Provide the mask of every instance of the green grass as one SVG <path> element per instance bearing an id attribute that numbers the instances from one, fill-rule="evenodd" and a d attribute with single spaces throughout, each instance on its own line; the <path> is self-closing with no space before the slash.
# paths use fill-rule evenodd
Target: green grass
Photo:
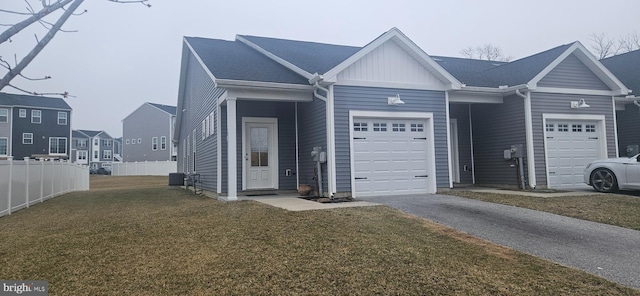
<path id="1" fill-rule="evenodd" d="M 124 187 L 138 185 L 145 188 L 117 189 L 107 183 L 112 177 L 104 177 L 102 188 L 65 195 L 0 218 L 0 279 L 48 280 L 52 295 L 357 295 L 640 295 L 640 291 L 629 289 L 601 278 L 492 244 L 428 221 L 410 216 L 384 206 L 299 212 L 291 212 L 250 201 L 227 203 L 194 195 L 183 190 L 137 180 Z"/>
<path id="2" fill-rule="evenodd" d="M 509 205 L 552 213 L 565 216 L 628 228 L 636 230 L 640 230 L 640 197 L 617 194 L 600 194 L 579 196 L 557 197 L 536 197 L 517 195 L 451 190 L 453 191 L 445 191 L 440 193 L 481 200 L 489 202 Z"/>

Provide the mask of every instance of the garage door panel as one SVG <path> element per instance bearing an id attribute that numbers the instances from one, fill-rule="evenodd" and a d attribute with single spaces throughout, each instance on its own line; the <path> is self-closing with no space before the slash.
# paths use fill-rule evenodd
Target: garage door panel
<path id="1" fill-rule="evenodd" d="M 596 128 L 597 122 L 593 121 L 559 120 L 549 120 L 546 126 L 546 135 L 547 167 L 549 176 L 548 181 L 548 187 L 566 187 L 579 186 L 583 185 L 582 174 L 585 166 L 592 161 L 600 158 L 600 151 L 601 139 L 599 139 Z"/>

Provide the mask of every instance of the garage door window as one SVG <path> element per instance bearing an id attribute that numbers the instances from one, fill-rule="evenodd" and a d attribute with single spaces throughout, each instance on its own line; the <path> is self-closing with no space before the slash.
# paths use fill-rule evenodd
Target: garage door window
<path id="1" fill-rule="evenodd" d="M 592 133 L 596 132 L 596 130 L 595 125 L 594 125 L 589 124 L 585 125 L 585 132 L 594 132 Z"/>
<path id="2" fill-rule="evenodd" d="M 411 124 L 411 132 L 423 132 L 424 130 L 424 124 L 420 123 L 416 124 Z"/>
<path id="3" fill-rule="evenodd" d="M 582 132 L 582 125 L 580 124 L 573 124 L 572 127 L 572 131 L 575 132 Z"/>
<path id="4" fill-rule="evenodd" d="M 367 131 L 368 129 L 368 125 L 367 123 L 357 122 L 355 123 L 354 124 L 354 131 Z"/>
<path id="5" fill-rule="evenodd" d="M 387 124 L 385 123 L 373 123 L 373 130 L 376 132 L 386 132 L 387 130 Z"/>
<path id="6" fill-rule="evenodd" d="M 558 129 L 558 132 L 567 132 L 569 131 L 568 126 L 568 124 L 559 124 L 557 125 Z"/>
<path id="7" fill-rule="evenodd" d="M 392 126 L 392 131 L 395 132 L 404 132 L 406 131 L 404 123 L 393 123 Z"/>

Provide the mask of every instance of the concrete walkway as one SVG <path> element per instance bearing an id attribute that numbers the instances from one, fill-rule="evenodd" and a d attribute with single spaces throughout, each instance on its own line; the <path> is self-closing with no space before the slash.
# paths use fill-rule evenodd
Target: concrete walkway
<path id="1" fill-rule="evenodd" d="M 241 197 L 242 200 L 253 200 L 276 207 L 292 211 L 297 211 L 320 210 L 338 208 L 373 206 L 380 205 L 380 204 L 364 201 L 343 202 L 335 203 L 322 203 L 303 199 L 296 196 L 261 197 L 250 197 Z"/>
<path id="2" fill-rule="evenodd" d="M 504 246 L 565 265 L 583 270 L 633 288 L 640 289 L 640 231 L 586 221 L 538 211 L 452 196 L 436 195 L 421 195 L 366 198 L 366 201 L 384 204 L 411 214 L 428 219 Z"/>

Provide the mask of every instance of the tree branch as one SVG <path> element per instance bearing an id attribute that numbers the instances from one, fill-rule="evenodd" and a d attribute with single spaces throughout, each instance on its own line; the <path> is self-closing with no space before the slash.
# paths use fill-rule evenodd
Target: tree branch
<path id="1" fill-rule="evenodd" d="M 73 1 L 74 0 L 62 0 L 48 6 L 44 6 L 38 13 L 34 14 L 30 14 L 30 17 L 22 21 L 11 27 L 5 31 L 0 35 L 0 45 L 6 41 L 11 37 L 18 33 L 33 23 L 41 19 L 51 13 Z"/>

